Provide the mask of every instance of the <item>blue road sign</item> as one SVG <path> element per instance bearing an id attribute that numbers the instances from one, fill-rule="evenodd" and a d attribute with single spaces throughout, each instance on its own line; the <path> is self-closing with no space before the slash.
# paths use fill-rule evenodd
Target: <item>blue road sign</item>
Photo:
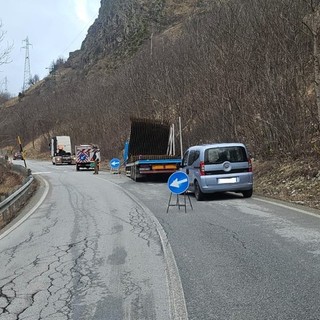
<path id="1" fill-rule="evenodd" d="M 110 161 L 110 165 L 112 169 L 118 169 L 120 166 L 120 160 L 116 158 L 114 158 Z"/>
<path id="2" fill-rule="evenodd" d="M 185 192 L 188 189 L 189 185 L 189 179 L 187 174 L 181 171 L 177 171 L 170 175 L 170 176 L 167 183 L 169 188 L 172 193 L 177 194 L 181 194 Z"/>
<path id="3" fill-rule="evenodd" d="M 87 159 L 87 155 L 83 153 L 81 153 L 79 157 L 81 161 L 85 161 Z"/>

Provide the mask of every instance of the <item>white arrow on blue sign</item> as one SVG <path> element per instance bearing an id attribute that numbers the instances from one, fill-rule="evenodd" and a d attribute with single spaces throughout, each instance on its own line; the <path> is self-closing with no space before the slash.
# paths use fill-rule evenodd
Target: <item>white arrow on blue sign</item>
<path id="1" fill-rule="evenodd" d="M 110 162 L 110 164 L 111 168 L 116 169 L 120 167 L 120 160 L 116 158 L 113 158 Z"/>
<path id="2" fill-rule="evenodd" d="M 187 174 L 181 171 L 177 171 L 170 175 L 170 176 L 167 183 L 169 188 L 172 193 L 177 194 L 181 194 L 185 192 L 188 189 L 189 185 L 189 178 Z"/>

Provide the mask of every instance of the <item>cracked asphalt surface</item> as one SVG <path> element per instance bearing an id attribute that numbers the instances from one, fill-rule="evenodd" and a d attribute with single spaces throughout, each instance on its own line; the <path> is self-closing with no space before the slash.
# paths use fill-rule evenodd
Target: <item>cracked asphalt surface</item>
<path id="1" fill-rule="evenodd" d="M 320 226 L 319 211 L 309 209 L 255 196 L 247 200 L 238 194 L 217 194 L 199 202 L 195 200 L 194 195 L 190 194 L 193 210 L 188 205 L 186 214 L 182 208 L 173 207 L 166 213 L 170 193 L 167 184 L 150 180 L 139 183 L 123 179 L 112 179 L 131 192 L 151 210 L 163 227 L 172 248 L 179 271 L 183 288 L 189 320 L 277 320 L 320 320 Z"/>
<path id="2" fill-rule="evenodd" d="M 162 244 L 154 222 L 141 206 L 118 188 L 89 172 L 77 172 L 73 166 L 53 166 L 47 163 L 30 163 L 35 175 L 40 174 L 49 181 L 50 189 L 46 199 L 32 215 L 17 228 L 0 240 L 0 320 L 31 320 L 50 319 L 54 320 L 89 319 L 171 319 L 172 315 L 168 285 L 167 263 L 164 256 Z"/>
<path id="3" fill-rule="evenodd" d="M 167 214 L 167 206 L 170 193 L 166 183 L 153 181 L 137 183 L 125 177 L 104 172 L 96 176 L 89 172 L 75 172 L 74 167 L 55 167 L 50 164 L 33 162 L 50 184 L 50 189 L 46 199 L 29 218 L 6 236 L 0 235 L 0 319 L 125 319 L 142 320 L 146 319 L 231 320 L 320 320 L 320 226 L 319 211 L 255 196 L 247 200 L 236 194 L 214 195 L 199 203 L 190 195 L 193 210 L 188 206 L 187 211 L 172 206 Z"/>

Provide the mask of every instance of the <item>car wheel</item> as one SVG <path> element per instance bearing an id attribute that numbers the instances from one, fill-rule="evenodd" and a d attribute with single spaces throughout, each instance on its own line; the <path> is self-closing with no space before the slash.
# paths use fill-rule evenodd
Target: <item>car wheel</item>
<path id="1" fill-rule="evenodd" d="M 250 198 L 251 197 L 253 193 L 253 189 L 248 190 L 242 192 L 244 198 Z"/>
<path id="2" fill-rule="evenodd" d="M 195 197 L 197 201 L 202 201 L 204 199 L 204 195 L 200 188 L 200 187 L 197 181 L 195 181 L 194 186 L 195 190 L 194 191 Z"/>

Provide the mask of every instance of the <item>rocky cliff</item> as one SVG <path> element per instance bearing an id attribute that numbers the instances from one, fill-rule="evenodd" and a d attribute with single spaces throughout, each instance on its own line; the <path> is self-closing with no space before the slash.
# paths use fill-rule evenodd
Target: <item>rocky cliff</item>
<path id="1" fill-rule="evenodd" d="M 100 60 L 104 60 L 105 67 L 112 67 L 120 63 L 126 58 L 134 54 L 139 48 L 142 43 L 154 35 L 158 34 L 171 26 L 178 24 L 195 13 L 208 8 L 210 1 L 206 0 L 120 0 L 101 0 L 101 5 L 98 17 L 89 29 L 86 37 L 82 44 L 81 49 L 71 53 L 67 64 L 73 69 L 89 69 Z"/>

